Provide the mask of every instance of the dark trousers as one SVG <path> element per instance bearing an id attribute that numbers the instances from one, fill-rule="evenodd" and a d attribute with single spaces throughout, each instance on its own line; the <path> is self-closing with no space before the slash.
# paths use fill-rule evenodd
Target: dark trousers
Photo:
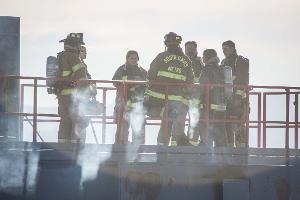
<path id="1" fill-rule="evenodd" d="M 80 104 L 73 99 L 72 95 L 61 95 L 59 96 L 58 97 L 58 103 L 59 105 L 58 110 L 60 118 L 59 130 L 58 135 L 58 141 L 62 143 L 67 143 L 84 142 L 86 133 L 85 129 L 88 125 L 88 120 L 79 113 L 79 110 Z"/>
<path id="2" fill-rule="evenodd" d="M 163 117 L 160 129 L 158 134 L 157 143 L 160 144 L 168 145 L 171 135 L 176 141 L 178 146 L 179 145 L 186 145 L 188 141 L 184 131 L 185 127 L 185 123 L 186 117 L 188 111 L 188 107 L 182 103 L 181 102 L 173 101 L 169 101 L 168 108 L 168 112 L 164 111 Z M 164 119 L 166 114 L 168 114 L 168 120 Z"/>
<path id="3" fill-rule="evenodd" d="M 141 125 L 141 129 L 136 130 L 134 127 L 137 125 L 132 125 L 130 120 L 124 119 L 121 122 L 121 124 L 117 124 L 117 128 L 115 138 L 115 144 L 127 144 L 128 142 L 129 130 L 131 126 L 132 130 L 132 143 L 135 144 L 144 144 L 145 142 L 145 120 Z"/>
<path id="4" fill-rule="evenodd" d="M 234 147 L 234 143 L 236 147 L 246 147 L 247 143 L 246 125 L 244 122 L 236 123 L 227 122 L 226 125 L 227 138 L 228 142 L 228 146 Z M 232 102 L 233 101 L 231 101 L 227 103 L 226 117 L 227 120 L 241 120 L 246 116 L 245 113 L 246 111 L 245 106 L 245 102 L 244 102 L 239 106 L 234 106 Z"/>
<path id="5" fill-rule="evenodd" d="M 128 142 L 129 130 L 130 126 L 132 130 L 132 143 L 135 144 L 145 144 L 145 113 L 144 109 L 143 104 L 142 102 L 138 102 L 133 104 L 133 107 L 124 111 L 125 108 L 120 108 L 115 114 L 117 124 L 117 128 L 115 136 L 115 144 L 127 144 Z"/>
<path id="6" fill-rule="evenodd" d="M 199 132 L 201 140 L 201 143 L 204 143 L 206 139 L 206 130 L 208 135 L 207 138 L 208 139 L 206 142 L 207 145 L 212 146 L 214 141 L 214 145 L 217 147 L 218 146 L 227 146 L 228 143 L 226 131 L 226 127 L 224 122 L 221 121 L 226 119 L 225 118 L 226 112 L 216 111 L 211 111 L 209 116 L 211 120 L 221 120 L 217 122 L 210 121 L 207 126 L 205 122 L 200 122 L 199 125 Z"/>

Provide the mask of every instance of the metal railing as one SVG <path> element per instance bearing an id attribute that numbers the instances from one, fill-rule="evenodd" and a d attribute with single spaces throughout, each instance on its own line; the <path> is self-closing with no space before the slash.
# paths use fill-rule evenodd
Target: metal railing
<path id="1" fill-rule="evenodd" d="M 257 113 L 256 119 L 250 119 L 248 114 L 247 119 L 231 120 L 209 120 L 209 109 L 207 106 L 204 112 L 205 117 L 199 121 L 205 122 L 207 128 L 209 123 L 217 123 L 221 122 L 230 123 L 246 123 L 246 128 L 247 138 L 249 138 L 249 129 L 257 129 L 257 147 L 267 148 L 267 129 L 285 129 L 285 148 L 290 148 L 290 129 L 294 128 L 294 145 L 295 149 L 298 149 L 298 138 L 299 120 L 298 115 L 299 103 L 298 98 L 300 91 L 300 87 L 272 86 L 257 86 L 253 85 L 247 86 L 238 85 L 234 87 L 244 88 L 250 91 L 247 95 L 247 102 L 258 105 L 256 109 Z M 46 88 L 47 86 L 43 84 L 38 84 L 39 81 L 54 80 L 57 78 L 31 77 L 15 76 L 7 76 L 5 77 L 0 77 L 0 79 L 5 79 L 30 80 L 34 83 L 24 83 L 20 84 L 20 112 L 10 112 L 8 111 L 0 113 L 1 116 L 5 116 L 12 115 L 21 117 L 21 133 L 23 129 L 23 123 L 27 122 L 31 123 L 32 127 L 33 142 L 37 142 L 37 136 L 42 142 L 43 140 L 37 130 L 37 122 L 59 122 L 59 116 L 56 114 L 42 113 L 38 113 L 38 88 Z M 106 124 L 115 124 L 113 115 L 108 115 L 106 108 L 107 104 L 107 92 L 116 90 L 111 84 L 117 82 L 123 84 L 125 99 L 127 98 L 127 87 L 132 84 L 155 85 L 160 85 L 165 88 L 166 93 L 168 93 L 170 87 L 176 86 L 180 87 L 184 86 L 200 88 L 206 88 L 207 94 L 209 94 L 209 89 L 212 87 L 226 87 L 226 85 L 207 84 L 203 85 L 198 84 L 188 85 L 184 84 L 151 83 L 140 81 L 118 81 L 96 80 L 82 80 L 85 81 L 92 82 L 102 86 L 98 86 L 97 89 L 103 92 L 101 94 L 104 107 L 104 113 L 100 116 L 91 116 L 92 119 L 101 119 L 101 121 L 95 120 L 90 121 L 93 123 L 100 123 L 102 126 L 102 143 L 105 143 L 106 139 Z M 285 120 L 268 120 L 267 99 L 267 98 L 281 95 L 285 96 Z M 33 97 L 32 112 L 24 112 L 24 100 L 25 87 L 33 87 Z M 165 115 L 163 119 L 147 117 L 146 120 L 146 125 L 160 125 L 160 122 L 153 122 L 153 120 L 167 120 L 169 116 Z M 291 96 L 294 100 L 294 119 L 292 122 L 290 117 L 291 111 Z M 44 117 L 57 118 L 55 119 L 47 120 L 39 119 L 39 117 Z M 165 104 L 165 108 L 168 109 L 168 95 L 166 95 Z M 96 143 L 99 143 L 93 127 L 92 126 Z M 206 128 L 205 136 L 206 140 L 208 136 L 208 131 Z M 207 95 L 206 103 L 210 102 L 209 95 Z M 109 84 L 110 86 L 104 86 L 102 85 Z M 250 110 L 255 110 L 252 106 Z M 66 81 L 72 81 L 70 78 Z M 66 80 L 64 79 L 58 78 L 60 80 Z M 27 118 L 32 116 L 32 119 Z M 253 101 L 254 96 L 256 99 Z"/>

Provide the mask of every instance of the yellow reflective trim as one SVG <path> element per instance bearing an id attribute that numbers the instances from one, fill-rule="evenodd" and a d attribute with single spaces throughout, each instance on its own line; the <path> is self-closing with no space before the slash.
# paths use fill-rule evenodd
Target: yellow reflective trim
<path id="1" fill-rule="evenodd" d="M 131 87 L 129 90 L 133 92 L 134 92 L 136 88 L 135 87 Z"/>
<path id="2" fill-rule="evenodd" d="M 172 140 L 171 139 L 171 143 L 170 146 L 175 147 L 177 146 L 177 142 Z"/>
<path id="3" fill-rule="evenodd" d="M 237 77 L 236 76 L 232 76 L 232 78 L 234 81 Z"/>
<path id="4" fill-rule="evenodd" d="M 198 146 L 199 144 L 199 140 L 195 140 L 197 141 L 190 139 L 189 142 L 194 146 Z"/>
<path id="5" fill-rule="evenodd" d="M 61 143 L 77 143 L 77 140 L 67 139 L 58 139 L 58 142 Z"/>
<path id="6" fill-rule="evenodd" d="M 76 89 L 74 88 L 70 89 L 63 89 L 60 93 L 60 95 L 69 95 L 74 93 L 75 91 L 76 93 Z"/>
<path id="7" fill-rule="evenodd" d="M 89 88 L 92 90 L 96 89 L 96 84 L 91 84 L 90 83 Z"/>
<path id="8" fill-rule="evenodd" d="M 174 79 L 186 81 L 186 76 L 172 73 L 170 72 L 162 71 L 158 71 L 157 76 L 161 76 Z"/>
<path id="9" fill-rule="evenodd" d="M 200 81 L 200 77 L 194 77 L 194 83 L 199 83 Z"/>
<path id="10" fill-rule="evenodd" d="M 211 109 L 217 111 L 226 111 L 226 105 L 223 105 L 211 104 Z"/>
<path id="11" fill-rule="evenodd" d="M 165 94 L 159 93 L 148 89 L 146 92 L 146 94 L 148 94 L 150 96 L 161 99 L 165 99 Z M 179 101 L 185 104 L 187 104 L 188 103 L 186 99 L 185 100 L 182 96 L 172 95 L 168 95 L 168 100 Z"/>
<path id="12" fill-rule="evenodd" d="M 198 99 L 193 99 L 189 100 L 189 105 L 191 106 L 195 106 L 199 105 L 201 101 Z"/>
<path id="13" fill-rule="evenodd" d="M 62 76 L 64 77 L 68 76 L 73 72 L 71 71 L 62 71 Z"/>
<path id="14" fill-rule="evenodd" d="M 127 80 L 128 78 L 127 74 L 126 76 L 122 76 L 122 80 Z"/>
<path id="15" fill-rule="evenodd" d="M 82 63 L 78 63 L 80 64 L 77 64 L 72 67 L 72 71 L 75 72 L 79 70 L 80 70 L 80 69 L 85 67 Z"/>
<path id="16" fill-rule="evenodd" d="M 126 104 L 126 106 L 130 108 L 133 107 L 133 104 L 129 99 Z"/>
<path id="17" fill-rule="evenodd" d="M 165 110 L 164 106 L 161 110 L 160 115 L 160 117 L 164 117 L 163 116 Z"/>
<path id="18" fill-rule="evenodd" d="M 186 105 L 189 106 L 189 100 L 182 98 L 181 102 Z"/>
<path id="19" fill-rule="evenodd" d="M 243 90 L 236 90 L 236 95 L 238 95 L 242 97 L 243 99 L 246 98 L 246 92 Z"/>
<path id="20" fill-rule="evenodd" d="M 165 99 L 165 95 L 161 93 L 156 92 L 148 89 L 146 92 L 146 94 L 148 94 L 150 96 L 161 99 Z"/>

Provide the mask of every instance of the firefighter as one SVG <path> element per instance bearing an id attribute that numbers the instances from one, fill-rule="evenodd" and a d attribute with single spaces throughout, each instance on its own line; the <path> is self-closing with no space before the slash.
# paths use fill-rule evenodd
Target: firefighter
<path id="1" fill-rule="evenodd" d="M 203 64 L 201 57 L 198 56 L 197 47 L 197 43 L 194 41 L 189 41 L 185 43 L 185 55 L 188 56 L 192 63 L 192 66 L 194 74 L 194 81 L 195 83 L 199 83 L 199 79 L 200 77 L 201 71 L 204 65 Z"/>
<path id="2" fill-rule="evenodd" d="M 247 86 L 249 83 L 249 60 L 242 56 L 238 55 L 235 47 L 235 43 L 229 40 L 222 43 L 222 47 L 225 58 L 222 62 L 222 66 L 230 66 L 232 70 L 233 85 L 242 85 Z M 235 120 L 246 119 L 249 112 L 247 111 L 248 105 L 247 100 L 247 88 L 243 87 L 233 87 L 233 92 L 232 97 L 228 99 L 227 108 L 227 119 Z M 248 138 L 247 137 L 245 123 L 241 123 L 227 123 L 226 128 L 227 129 L 228 145 L 232 147 L 234 146 L 234 137 L 235 139 L 235 147 L 246 147 L 248 142 L 247 143 Z"/>
<path id="3" fill-rule="evenodd" d="M 57 59 L 59 68 L 59 72 L 58 76 L 62 78 L 72 79 L 75 81 L 58 81 L 55 87 L 56 87 L 58 102 L 58 107 L 60 119 L 59 129 L 58 136 L 58 141 L 63 143 L 67 143 L 84 142 L 83 138 L 85 137 L 85 129 L 88 125 L 89 121 L 84 115 L 83 107 L 88 101 L 90 96 L 89 84 L 85 82 L 80 82 L 75 80 L 83 80 L 87 79 L 87 72 L 86 67 L 81 61 L 79 57 L 80 50 L 80 46 L 84 44 L 83 40 L 82 33 L 69 33 L 66 39 L 59 41 L 64 43 L 64 51 L 58 53 Z"/>
<path id="4" fill-rule="evenodd" d="M 81 61 L 85 66 L 88 79 L 92 79 L 90 74 L 87 69 L 87 66 L 84 60 L 86 59 L 87 55 L 86 47 L 81 45 L 80 48 L 80 50 L 79 57 Z"/>
<path id="5" fill-rule="evenodd" d="M 115 138 L 115 144 L 127 144 L 128 142 L 129 129 L 131 125 L 132 131 L 132 144 L 145 144 L 145 112 L 143 104 L 144 98 L 145 89 L 145 85 L 139 84 L 127 84 L 126 95 L 124 92 L 124 84 L 120 83 L 113 83 L 117 88 L 117 93 L 116 97 L 114 110 L 114 114 L 117 124 L 117 128 Z M 112 79 L 114 80 L 133 81 L 147 81 L 147 71 L 138 65 L 139 57 L 138 52 L 133 50 L 129 50 L 126 55 L 126 63 L 119 67 L 115 73 Z"/>
<path id="6" fill-rule="evenodd" d="M 227 146 L 227 139 L 225 125 L 224 121 L 221 120 L 225 120 L 226 110 L 226 103 L 224 93 L 224 87 L 213 86 L 209 88 L 209 94 L 207 92 L 207 87 L 200 87 L 200 95 L 202 111 L 203 114 L 201 116 L 202 119 L 217 120 L 221 121 L 211 121 L 207 124 L 205 121 L 201 123 L 201 129 L 206 130 L 204 129 L 208 128 L 208 140 L 206 144 L 212 146 L 212 143 L 214 140 L 215 146 Z M 201 73 L 200 78 L 200 84 L 223 84 L 224 80 L 224 76 L 223 71 L 219 63 L 220 61 L 215 50 L 213 49 L 206 49 L 203 53 L 203 61 L 205 65 Z M 209 95 L 208 99 L 206 95 Z M 209 102 L 206 100 L 209 99 Z"/>
<path id="7" fill-rule="evenodd" d="M 189 101 L 189 113 L 188 111 L 189 117 L 189 126 L 188 133 L 190 140 L 191 144 L 198 145 L 199 139 L 199 134 L 203 133 L 201 131 L 200 133 L 199 124 L 199 118 L 200 114 L 199 109 L 199 88 L 195 87 L 193 89 L 194 98 Z M 185 55 L 189 57 L 192 63 L 192 66 L 194 74 L 194 83 L 199 83 L 200 76 L 203 66 L 202 60 L 200 56 L 198 56 L 197 47 L 197 43 L 194 41 L 189 41 L 185 43 Z M 201 140 L 203 140 L 203 136 L 201 135 Z"/>
<path id="8" fill-rule="evenodd" d="M 150 86 L 146 92 L 149 98 L 147 103 L 149 110 L 148 115 L 155 117 L 159 116 L 163 118 L 161 126 L 158 134 L 157 143 L 163 145 L 168 145 L 171 135 L 178 145 L 190 145 L 184 132 L 186 115 L 188 109 L 186 101 L 190 94 L 187 86 L 181 85 L 173 86 L 169 85 L 168 87 L 161 85 L 157 85 L 151 84 L 151 82 L 168 83 L 174 83 L 193 84 L 193 73 L 190 59 L 185 55 L 180 47 L 182 37 L 173 32 L 167 33 L 164 38 L 164 43 L 167 50 L 157 55 L 157 57 L 152 62 L 148 71 L 148 78 L 150 82 Z M 168 116 L 168 121 L 164 120 L 166 115 Z M 165 99 L 167 93 L 168 103 Z M 168 132 L 165 131 L 167 127 Z M 168 126 L 165 126 L 167 122 Z M 164 111 L 168 110 L 168 112 Z"/>

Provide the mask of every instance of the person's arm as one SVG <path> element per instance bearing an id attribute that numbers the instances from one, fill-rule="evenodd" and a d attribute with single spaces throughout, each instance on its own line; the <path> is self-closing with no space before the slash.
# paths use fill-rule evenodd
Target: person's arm
<path id="1" fill-rule="evenodd" d="M 199 79 L 200 84 L 209 84 L 210 82 L 209 76 L 210 76 L 209 70 L 208 67 L 204 67 L 202 70 L 202 71 L 200 75 L 200 81 Z M 200 96 L 201 101 L 205 101 L 205 99 L 206 87 L 202 86 L 199 90 Z"/>
<path id="2" fill-rule="evenodd" d="M 191 65 L 191 61 L 188 67 L 187 76 L 186 83 L 191 84 L 195 83 L 194 82 L 194 76 L 195 78 L 194 74 L 193 69 Z"/>
<path id="3" fill-rule="evenodd" d="M 236 78 L 236 84 L 241 85 L 248 85 L 249 83 L 249 60 L 246 58 L 239 56 L 238 58 L 236 72 L 237 77 Z M 246 88 L 241 88 L 241 87 L 236 89 L 236 96 L 239 96 L 243 99 L 247 98 L 246 97 Z"/>
<path id="4" fill-rule="evenodd" d="M 72 53 L 67 57 L 68 59 L 67 61 L 71 69 L 72 73 L 71 77 L 75 79 L 87 79 L 87 73 L 85 65 L 80 61 L 78 54 L 74 53 Z"/>
<path id="5" fill-rule="evenodd" d="M 112 80 L 123 80 L 124 73 L 123 66 L 122 64 L 122 66 L 118 68 L 114 74 L 114 77 L 113 75 Z M 115 86 L 116 87 L 120 87 L 121 83 L 116 82 L 112 84 Z"/>
<path id="6" fill-rule="evenodd" d="M 248 85 L 249 83 L 249 60 L 246 58 L 239 56 L 237 63 L 238 65 L 236 73 L 237 73 L 237 78 L 236 82 L 239 84 Z"/>

